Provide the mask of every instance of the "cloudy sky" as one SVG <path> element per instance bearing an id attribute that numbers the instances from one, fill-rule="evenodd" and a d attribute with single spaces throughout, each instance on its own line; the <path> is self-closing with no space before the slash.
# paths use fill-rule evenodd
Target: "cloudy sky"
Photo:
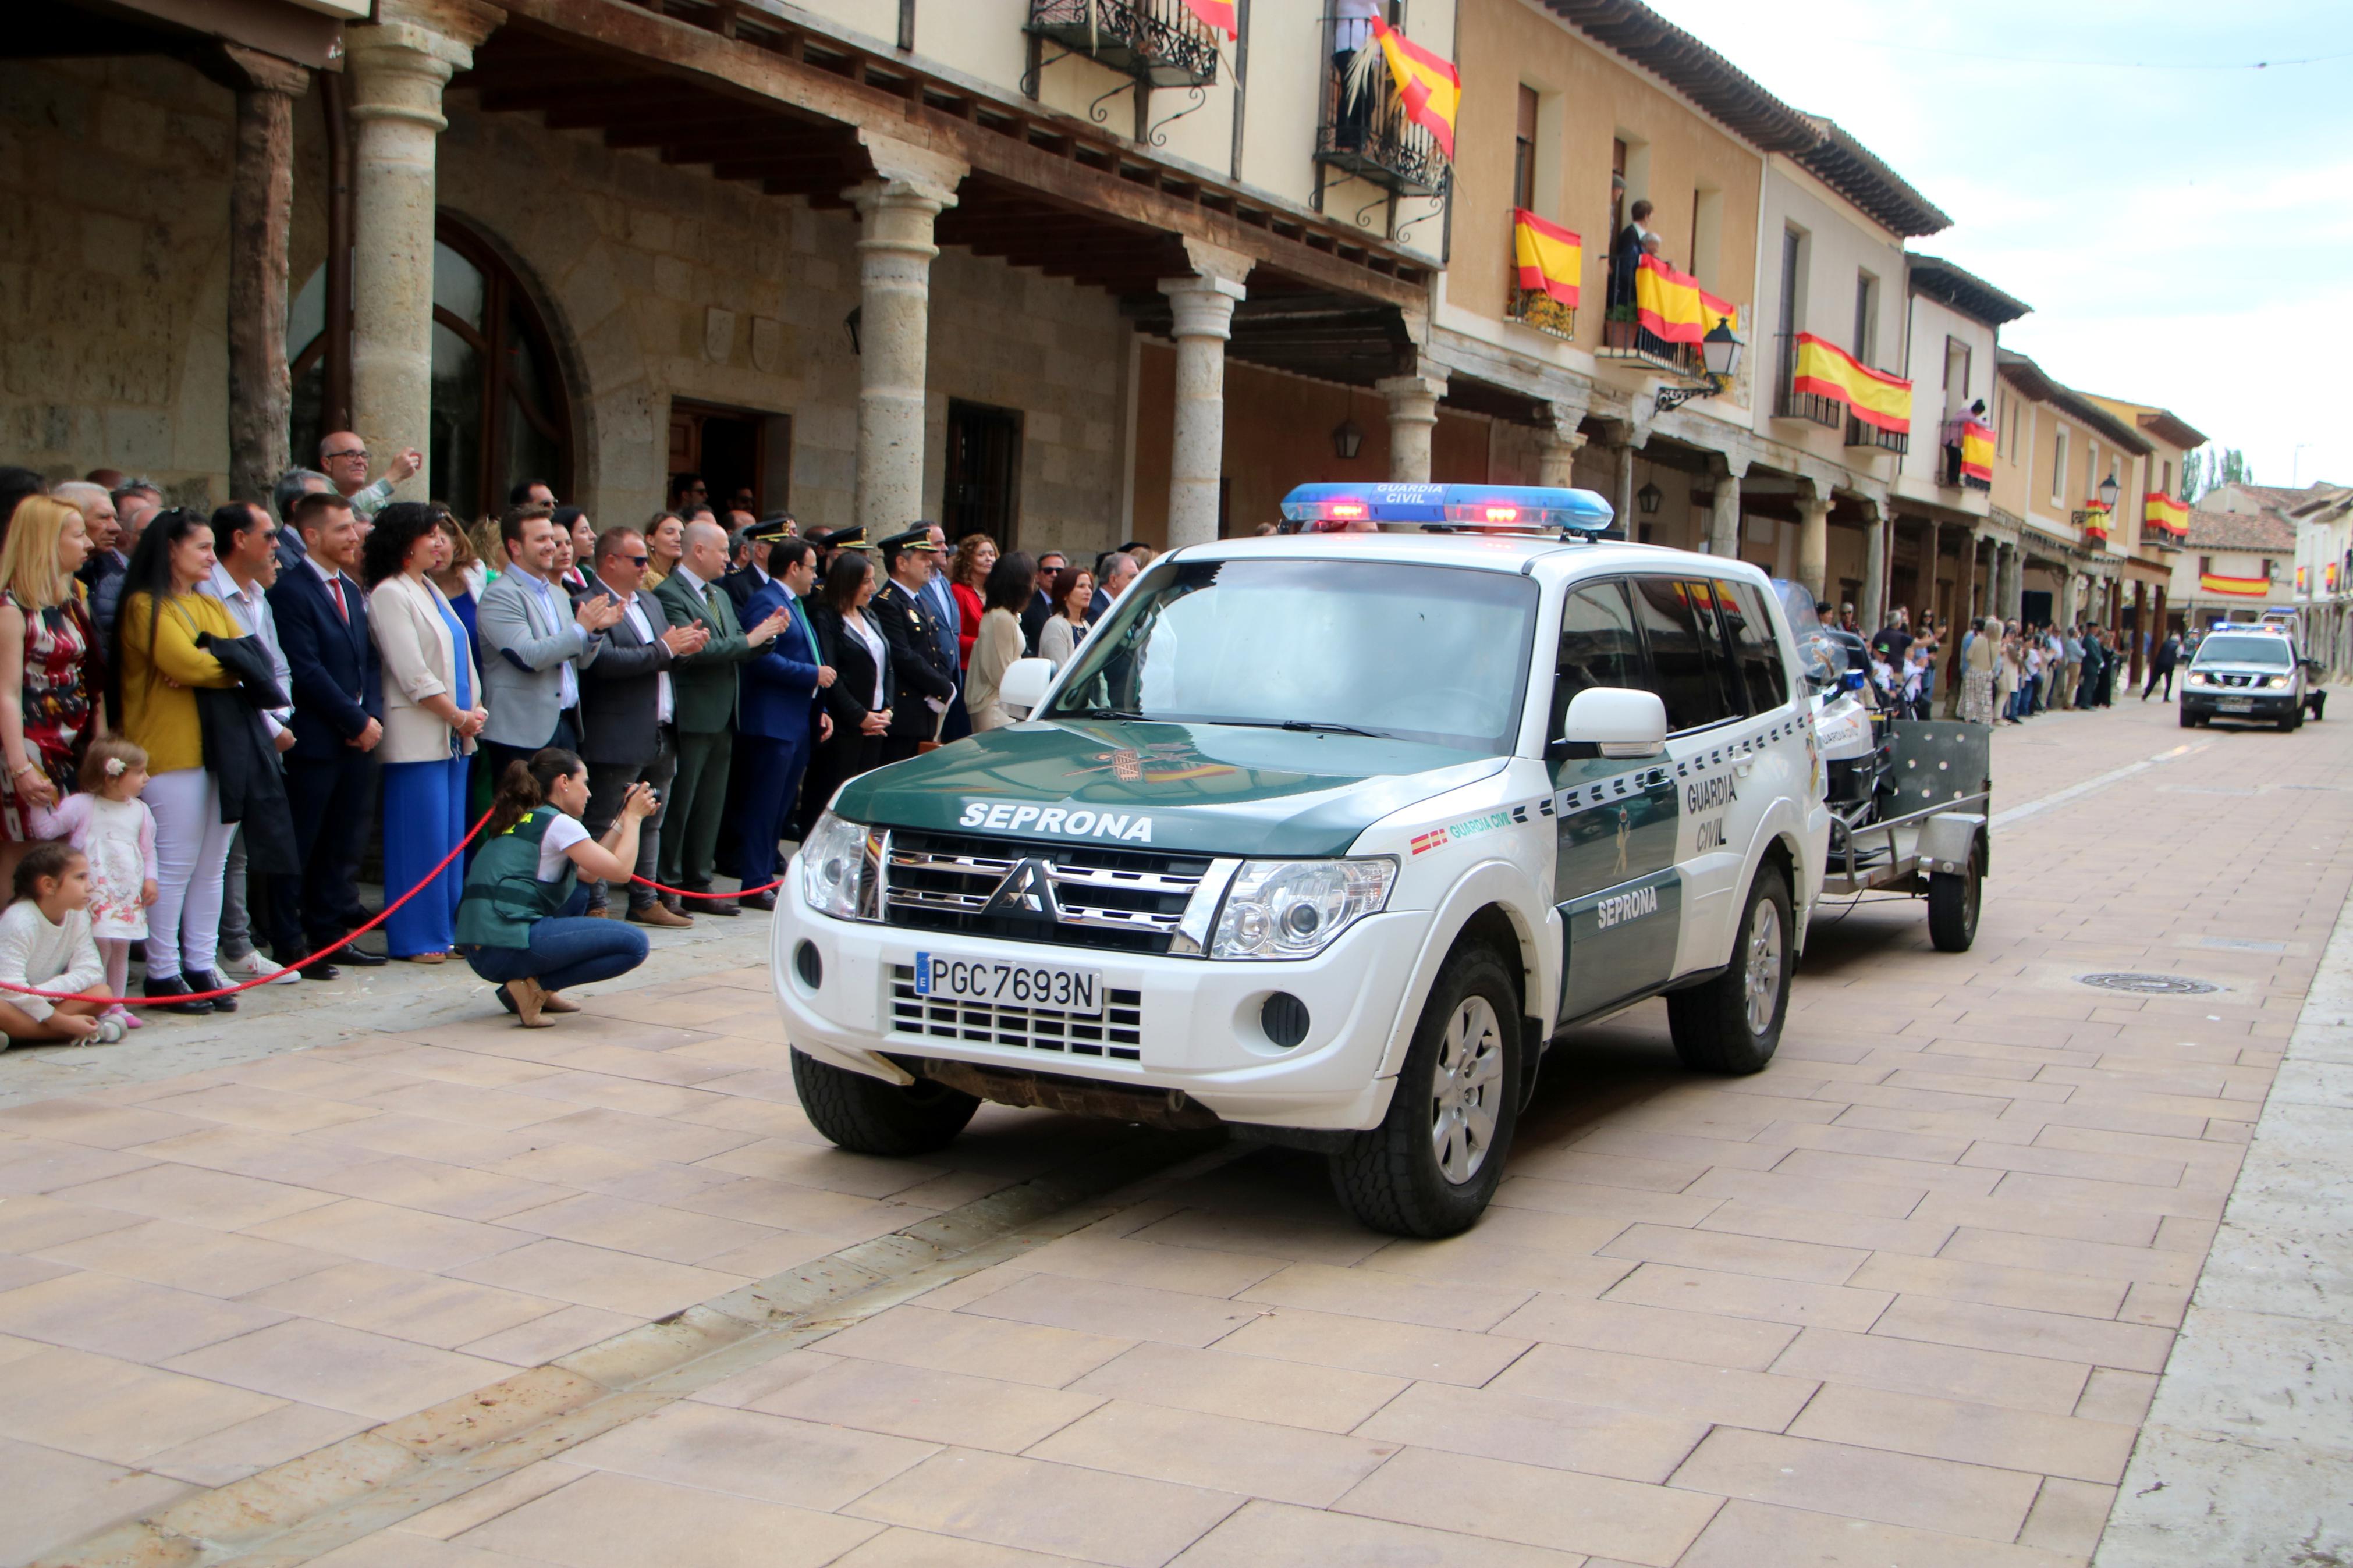
<path id="1" fill-rule="evenodd" d="M 1649 0 L 1654 8 L 1718 49 L 1788 103 L 1837 119 L 1956 220 L 1951 229 L 1914 245 L 1965 267 L 2037 308 L 2002 338 L 2072 386 L 2171 408 L 2219 445 L 2243 448 L 2260 483 L 2353 482 L 2353 6 L 2343 0 L 2249 0 L 2221 5 L 2170 0 L 1977 0 L 1966 5 L 1872 0 Z"/>

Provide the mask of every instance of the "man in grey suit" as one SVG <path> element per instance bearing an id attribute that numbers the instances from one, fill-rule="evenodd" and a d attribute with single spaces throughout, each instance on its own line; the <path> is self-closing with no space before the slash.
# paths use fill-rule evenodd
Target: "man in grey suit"
<path id="1" fill-rule="evenodd" d="M 625 525 L 607 530 L 596 541 L 595 575 L 582 599 L 599 599 L 618 608 L 619 616 L 607 629 L 597 657 L 582 673 L 580 754 L 588 766 L 590 795 L 584 819 L 592 836 L 600 836 L 617 816 L 629 784 L 643 780 L 666 798 L 677 763 L 676 717 L 670 673 L 678 658 L 702 650 L 710 634 L 701 626 L 671 627 L 658 598 L 641 586 L 649 554 L 644 533 Z M 628 889 L 629 920 L 654 926 L 690 926 L 693 919 L 661 906 L 651 885 L 634 881 Z M 655 876 L 668 801 L 641 825 L 635 875 L 649 882 Z M 608 905 L 603 883 L 591 883 L 589 912 L 602 912 Z"/>
<path id="2" fill-rule="evenodd" d="M 551 745 L 575 750 L 579 746 L 580 672 L 593 664 L 604 647 L 604 633 L 625 616 L 620 603 L 603 595 L 584 595 L 575 605 L 555 583 L 558 537 L 547 506 L 529 504 L 509 508 L 501 520 L 506 567 L 481 595 L 477 615 L 482 653 L 481 679 L 490 718 L 482 735 L 495 782 L 511 763 Z"/>

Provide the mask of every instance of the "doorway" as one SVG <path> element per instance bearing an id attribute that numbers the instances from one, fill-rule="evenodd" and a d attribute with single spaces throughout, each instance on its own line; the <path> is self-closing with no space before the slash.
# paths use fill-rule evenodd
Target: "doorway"
<path id="1" fill-rule="evenodd" d="M 1004 552 L 1015 549 L 1023 417 L 1019 411 L 952 399 L 948 405 L 942 525 L 950 542 L 972 532 L 987 532 Z"/>
<path id="2" fill-rule="evenodd" d="M 670 419 L 668 473 L 702 475 L 711 504 L 723 514 L 748 499 L 754 515 L 767 516 L 786 509 L 789 494 L 790 416 L 754 412 L 673 398 Z"/>

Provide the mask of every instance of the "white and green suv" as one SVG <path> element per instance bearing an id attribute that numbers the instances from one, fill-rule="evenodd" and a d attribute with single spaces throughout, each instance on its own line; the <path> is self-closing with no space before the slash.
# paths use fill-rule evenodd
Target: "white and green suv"
<path id="1" fill-rule="evenodd" d="M 872 1154 L 913 1155 L 951 1141 L 984 1098 L 1176 1127 L 1214 1125 L 1328 1153 L 1339 1194 L 1366 1224 L 1403 1235 L 1446 1236 L 1472 1224 L 1496 1187 L 1541 1058 L 1576 1026 L 1663 994 L 1678 1054 L 1706 1072 L 1754 1073 L 1777 1048 L 1792 972 L 1822 878 L 1828 820 L 1799 658 L 1765 574 L 1727 559 L 1580 537 L 1609 524 L 1608 505 L 1588 492 L 1371 485 L 1285 507 L 1313 516 L 1431 519 L 1445 531 L 1310 533 L 1186 548 L 1158 560 L 1059 673 L 1029 660 L 1007 673 L 1006 700 L 1033 717 L 847 782 L 797 854 L 777 906 L 771 960 L 806 1113 L 837 1144 Z M 1490 531 L 1462 518 L 1541 520 L 1543 531 Z"/>

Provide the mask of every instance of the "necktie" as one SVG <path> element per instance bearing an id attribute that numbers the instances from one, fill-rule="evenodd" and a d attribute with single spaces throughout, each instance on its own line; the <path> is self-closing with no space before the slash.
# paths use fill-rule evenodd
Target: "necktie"
<path id="1" fill-rule="evenodd" d="M 350 620 L 348 606 L 344 598 L 340 576 L 327 578 L 328 584 L 341 616 L 347 626 Z"/>

